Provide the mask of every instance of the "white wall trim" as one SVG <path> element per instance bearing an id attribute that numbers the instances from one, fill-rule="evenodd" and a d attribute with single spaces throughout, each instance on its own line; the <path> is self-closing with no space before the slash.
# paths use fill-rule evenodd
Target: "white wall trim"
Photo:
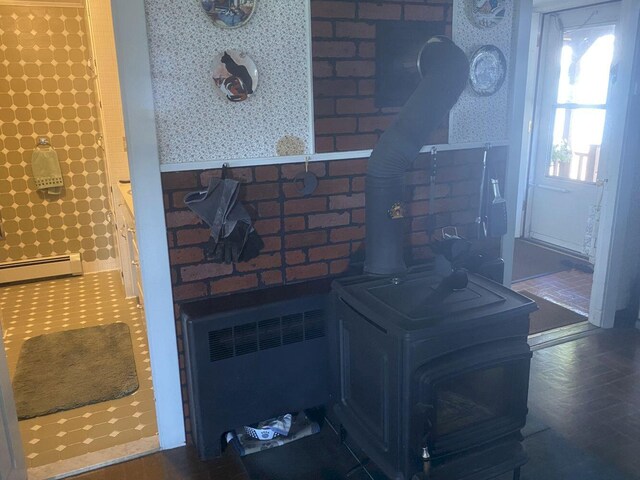
<path id="1" fill-rule="evenodd" d="M 523 154 L 523 144 L 524 132 L 522 126 L 525 110 L 525 92 L 527 81 L 527 72 L 529 61 L 529 55 L 532 9 L 532 0 L 521 0 L 514 8 L 514 21 L 515 31 L 512 40 L 513 49 L 511 53 L 513 86 L 510 95 L 509 123 L 510 127 L 510 145 L 506 170 L 505 189 L 504 197 L 507 203 L 507 211 L 508 223 L 507 234 L 503 237 L 501 252 L 502 257 L 505 261 L 504 276 L 504 285 L 510 287 L 512 282 L 513 262 L 518 201 L 518 185 L 522 166 L 520 160 Z"/>
<path id="2" fill-rule="evenodd" d="M 139 245 L 143 287 L 145 294 L 145 307 L 160 445 L 163 450 L 180 446 L 185 443 L 184 420 L 169 261 L 157 141 L 153 94 L 144 0 L 112 0 L 113 19 L 119 70 L 134 203 L 137 241 Z"/>
<path id="3" fill-rule="evenodd" d="M 600 221 L 591 299 L 589 321 L 598 326 L 605 328 L 613 328 L 618 302 L 619 292 L 627 288 L 621 282 L 620 272 L 625 270 L 628 259 L 624 259 L 624 243 L 626 239 L 627 225 L 635 178 L 634 171 L 637 152 L 628 152 L 625 135 L 633 134 L 635 126 L 628 117 L 629 105 L 628 99 L 632 92 L 634 59 L 639 37 L 638 24 L 640 17 L 640 3 L 636 0 L 622 0 L 620 11 L 620 20 L 616 36 L 617 50 L 614 62 L 617 66 L 617 80 L 610 92 L 609 106 L 601 156 L 609 159 L 606 166 L 606 176 Z"/>
<path id="4" fill-rule="evenodd" d="M 284 156 L 265 158 L 253 158 L 196 162 L 169 164 L 164 164 L 160 166 L 161 172 L 174 172 L 196 170 L 214 169 L 221 168 L 225 163 L 229 167 L 243 167 L 299 163 L 303 163 L 307 159 L 312 162 L 368 158 L 371 154 L 373 150 L 361 150 L 357 151 L 349 151 L 341 152 L 321 153 L 310 155 Z M 484 148 L 486 144 L 479 142 L 471 143 L 426 145 L 421 149 L 421 153 L 426 153 L 430 152 L 432 147 L 436 147 L 439 152 L 470 149 Z M 506 141 L 491 142 L 492 147 L 501 147 L 508 146 L 510 142 Z"/>
<path id="5" fill-rule="evenodd" d="M 306 24 L 307 28 L 307 36 L 309 49 L 308 56 L 308 99 L 309 103 L 308 107 L 309 117 L 308 152 L 315 152 L 315 120 L 314 113 L 315 109 L 313 89 L 313 54 L 312 52 L 313 46 L 312 23 L 311 0 L 306 0 L 305 4 L 306 6 L 306 14 L 307 20 Z"/>

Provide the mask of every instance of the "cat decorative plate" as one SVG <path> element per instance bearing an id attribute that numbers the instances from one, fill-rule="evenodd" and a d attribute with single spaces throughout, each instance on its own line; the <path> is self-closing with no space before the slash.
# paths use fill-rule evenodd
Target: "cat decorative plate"
<path id="1" fill-rule="evenodd" d="M 470 62 L 470 83 L 473 90 L 478 94 L 482 96 L 489 96 L 495 94 L 500 88 L 504 82 L 507 71 L 507 67 L 506 60 L 503 53 L 496 47 L 492 45 L 487 45 L 478 49 L 472 56 Z"/>
<path id="2" fill-rule="evenodd" d="M 258 72 L 254 62 L 246 53 L 231 49 L 229 49 L 217 55 L 214 63 L 213 80 L 221 95 L 228 100 L 234 102 L 240 102 L 245 100 L 251 96 L 256 90 L 258 82 Z"/>
<path id="3" fill-rule="evenodd" d="M 508 4 L 511 0 L 467 0 L 467 12 L 470 19 L 477 27 L 484 28 L 489 28 L 493 27 L 502 21 L 505 17 Z"/>
<path id="4" fill-rule="evenodd" d="M 215 25 L 224 28 L 236 28 L 245 25 L 251 18 L 255 10 L 256 6 L 258 0 L 201 0 L 202 8 L 213 21 Z"/>

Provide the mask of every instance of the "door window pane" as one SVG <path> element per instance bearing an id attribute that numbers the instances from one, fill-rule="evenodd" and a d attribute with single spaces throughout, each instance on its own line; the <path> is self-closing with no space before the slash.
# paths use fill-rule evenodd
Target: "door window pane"
<path id="1" fill-rule="evenodd" d="M 557 108 L 554 125 L 553 144 L 551 150 L 548 175 L 563 178 L 588 182 L 595 182 L 597 178 L 599 161 L 606 114 L 606 110 L 590 108 Z"/>
<path id="2" fill-rule="evenodd" d="M 563 43 L 561 55 L 561 69 L 557 101 L 561 104 L 569 103 L 586 104 L 605 104 L 607 100 L 610 70 L 614 51 L 615 31 L 615 25 L 605 25 L 575 29 L 563 32 Z"/>

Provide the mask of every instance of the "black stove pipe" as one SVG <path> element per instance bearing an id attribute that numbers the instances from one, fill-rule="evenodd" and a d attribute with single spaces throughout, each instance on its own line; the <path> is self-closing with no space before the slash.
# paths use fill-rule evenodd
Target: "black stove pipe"
<path id="1" fill-rule="evenodd" d="M 466 85 L 470 65 L 464 52 L 450 40 L 444 37 L 435 37 L 427 42 L 420 56 L 420 67 L 423 78 L 420 83 L 391 126 L 384 132 L 369 158 L 366 181 L 366 249 L 365 272 L 373 274 L 388 275 L 401 274 L 407 271 L 403 256 L 404 229 L 401 220 L 405 173 L 417 157 L 429 134 L 437 128 L 446 113 L 453 107 Z"/>

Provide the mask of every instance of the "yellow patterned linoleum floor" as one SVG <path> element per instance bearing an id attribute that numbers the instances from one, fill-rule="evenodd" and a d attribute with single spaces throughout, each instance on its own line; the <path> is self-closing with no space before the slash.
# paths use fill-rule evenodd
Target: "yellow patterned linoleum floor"
<path id="1" fill-rule="evenodd" d="M 138 308 L 136 299 L 126 299 L 118 271 L 111 271 L 4 287 L 0 288 L 0 306 L 2 310 L 5 347 L 11 376 L 13 377 L 23 341 L 38 335 L 123 321 L 130 327 L 140 388 L 136 392 L 126 397 L 26 420 L 19 422 L 28 467 L 33 468 L 157 435 L 157 427 L 145 322 L 143 312 Z"/>

